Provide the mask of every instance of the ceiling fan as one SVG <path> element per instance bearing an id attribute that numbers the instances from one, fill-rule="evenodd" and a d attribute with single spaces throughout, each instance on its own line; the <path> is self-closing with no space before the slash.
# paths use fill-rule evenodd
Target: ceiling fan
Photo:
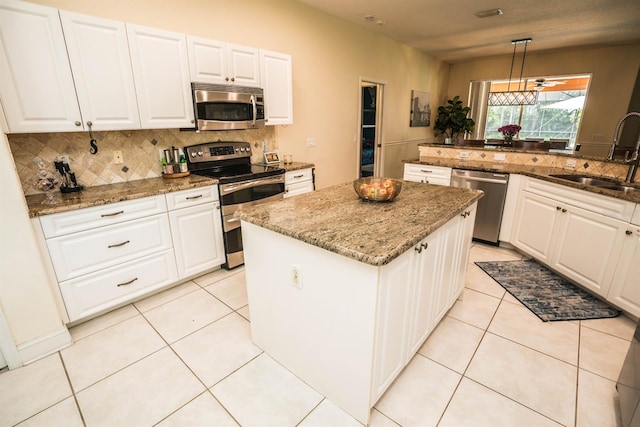
<path id="1" fill-rule="evenodd" d="M 542 79 L 537 79 L 533 81 L 528 82 L 529 87 L 532 87 L 533 90 L 541 91 L 542 90 L 546 87 L 553 87 L 557 85 L 565 84 L 566 82 L 567 81 L 552 80 L 548 80 L 541 78 Z"/>

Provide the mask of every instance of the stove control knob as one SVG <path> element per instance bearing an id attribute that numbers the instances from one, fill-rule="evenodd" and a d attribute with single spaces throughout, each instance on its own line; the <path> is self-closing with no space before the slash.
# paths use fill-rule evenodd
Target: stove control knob
<path id="1" fill-rule="evenodd" d="M 197 154 L 198 156 L 202 156 L 203 154 L 203 152 L 202 151 L 198 151 Z"/>

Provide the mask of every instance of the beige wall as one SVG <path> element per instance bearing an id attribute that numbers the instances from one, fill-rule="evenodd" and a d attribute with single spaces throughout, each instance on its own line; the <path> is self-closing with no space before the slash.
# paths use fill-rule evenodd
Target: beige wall
<path id="1" fill-rule="evenodd" d="M 361 78 L 385 83 L 382 130 L 383 142 L 423 140 L 432 136 L 432 128 L 409 128 L 410 95 L 412 88 L 432 93 L 434 101 L 440 99 L 439 86 L 446 70 L 440 62 L 425 54 L 290 0 L 255 1 L 247 0 L 215 0 L 165 1 L 160 4 L 155 0 L 92 0 L 35 0 L 34 2 L 77 12 L 282 52 L 293 55 L 294 124 L 276 128 L 276 144 L 279 152 L 293 155 L 294 160 L 310 162 L 316 165 L 317 188 L 321 188 L 354 179 L 357 174 L 357 157 L 359 82 Z M 401 159 L 406 155 L 417 159 L 416 142 L 396 144 L 390 147 L 385 174 L 401 175 Z M 306 148 L 307 137 L 315 137 L 317 144 L 315 148 Z"/>
<path id="2" fill-rule="evenodd" d="M 576 141 L 582 145 L 581 153 L 587 155 L 605 155 L 611 143 L 616 123 L 626 113 L 640 65 L 640 44 L 634 44 L 597 48 L 585 48 L 538 54 L 527 53 L 523 77 L 533 77 L 576 74 L 591 74 L 592 77 L 584 110 L 582 124 Z M 505 56 L 466 62 L 460 62 L 452 65 L 447 93 L 449 97 L 459 95 L 468 103 L 469 83 L 474 80 L 508 79 L 512 56 Z M 513 72 L 519 74 L 520 53 L 518 54 Z"/>

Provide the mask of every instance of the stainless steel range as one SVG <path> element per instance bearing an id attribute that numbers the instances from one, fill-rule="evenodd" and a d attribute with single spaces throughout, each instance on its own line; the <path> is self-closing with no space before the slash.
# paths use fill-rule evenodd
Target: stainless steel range
<path id="1" fill-rule="evenodd" d="M 283 198 L 284 192 L 284 178 L 285 170 L 280 167 L 251 164 L 251 145 L 246 142 L 211 142 L 185 147 L 185 151 L 189 170 L 194 174 L 217 178 L 219 182 L 219 190 L 226 258 L 226 262 L 223 267 L 229 269 L 242 265 L 244 261 L 241 232 L 239 220 L 233 217 L 233 213 L 239 210 L 262 203 Z"/>

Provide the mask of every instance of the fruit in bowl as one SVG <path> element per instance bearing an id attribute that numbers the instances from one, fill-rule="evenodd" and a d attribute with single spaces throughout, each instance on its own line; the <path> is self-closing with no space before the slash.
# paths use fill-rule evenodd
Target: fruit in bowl
<path id="1" fill-rule="evenodd" d="M 381 177 L 367 177 L 354 180 L 354 189 L 360 198 L 364 200 L 375 201 L 391 201 L 400 193 L 402 186 L 402 182 L 394 179 Z"/>

